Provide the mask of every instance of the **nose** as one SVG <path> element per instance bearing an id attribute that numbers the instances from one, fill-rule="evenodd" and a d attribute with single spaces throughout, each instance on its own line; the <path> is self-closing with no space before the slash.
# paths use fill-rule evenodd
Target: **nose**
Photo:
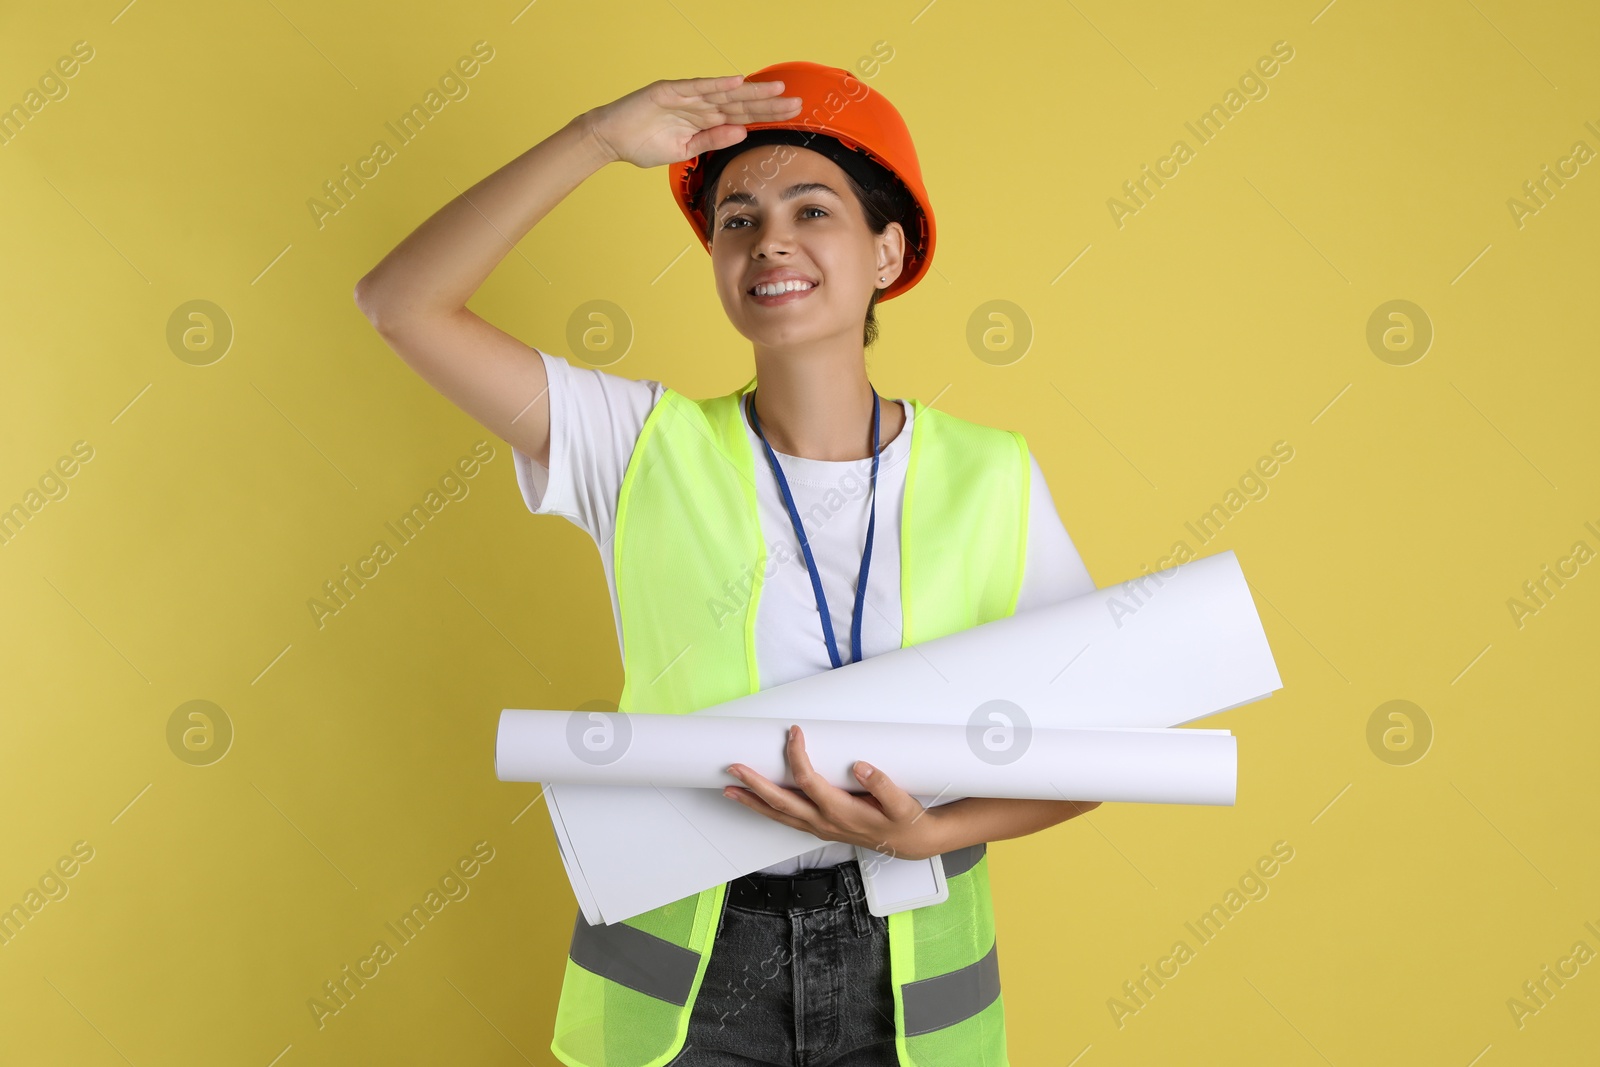
<path id="1" fill-rule="evenodd" d="M 752 245 L 752 250 L 756 256 L 765 258 L 774 255 L 787 255 L 792 250 L 793 238 L 788 228 L 774 221 L 769 220 L 760 224 L 760 229 Z"/>

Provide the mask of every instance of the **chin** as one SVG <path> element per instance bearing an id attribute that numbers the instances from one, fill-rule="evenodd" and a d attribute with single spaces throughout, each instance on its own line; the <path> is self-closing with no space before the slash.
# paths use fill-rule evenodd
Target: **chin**
<path id="1" fill-rule="evenodd" d="M 774 348 L 795 346 L 814 342 L 830 335 L 827 330 L 821 328 L 817 322 L 810 322 L 789 324 L 782 328 L 773 327 L 740 329 L 741 334 L 749 341 Z"/>

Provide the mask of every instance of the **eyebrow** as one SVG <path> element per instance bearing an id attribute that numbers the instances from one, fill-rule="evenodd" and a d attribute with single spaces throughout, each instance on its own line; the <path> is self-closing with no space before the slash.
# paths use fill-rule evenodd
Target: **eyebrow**
<path id="1" fill-rule="evenodd" d="M 803 182 L 791 185 L 780 194 L 781 199 L 786 201 L 812 193 L 826 193 L 838 199 L 843 199 L 836 191 L 826 184 L 818 182 Z M 730 204 L 747 204 L 754 207 L 758 203 L 755 197 L 748 193 L 734 192 L 727 195 L 714 209 L 714 213 L 720 213 L 722 209 Z"/>

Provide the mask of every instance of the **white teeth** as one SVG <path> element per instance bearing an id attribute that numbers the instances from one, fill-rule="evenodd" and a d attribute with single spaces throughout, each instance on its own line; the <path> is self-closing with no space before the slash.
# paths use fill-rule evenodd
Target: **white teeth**
<path id="1" fill-rule="evenodd" d="M 768 296 L 777 295 L 785 292 L 813 288 L 813 283 L 795 280 L 779 283 L 757 285 L 753 290 L 756 295 Z"/>

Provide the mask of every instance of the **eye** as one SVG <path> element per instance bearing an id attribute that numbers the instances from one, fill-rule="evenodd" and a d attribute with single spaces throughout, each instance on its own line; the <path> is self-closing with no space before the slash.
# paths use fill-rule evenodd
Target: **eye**
<path id="1" fill-rule="evenodd" d="M 751 221 L 745 216 L 741 215 L 737 215 L 726 219 L 720 228 L 723 229 L 735 229 L 734 223 L 743 221 L 743 222 Z M 827 216 L 827 211 L 819 206 L 812 205 L 802 209 L 802 217 L 806 212 L 815 211 L 820 212 L 823 217 Z"/>

